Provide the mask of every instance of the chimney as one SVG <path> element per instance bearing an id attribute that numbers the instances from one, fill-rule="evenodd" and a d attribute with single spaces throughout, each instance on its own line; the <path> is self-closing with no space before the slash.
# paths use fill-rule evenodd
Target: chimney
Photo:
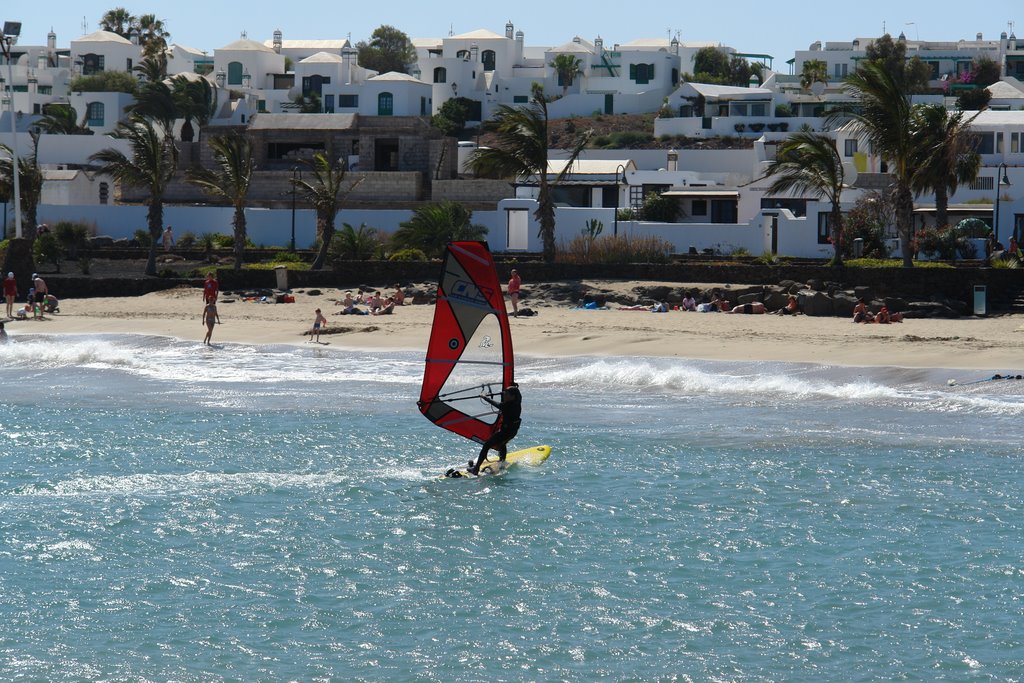
<path id="1" fill-rule="evenodd" d="M 470 51 L 473 64 L 478 62 L 479 50 L 479 46 L 475 43 L 470 44 Z"/>
<path id="2" fill-rule="evenodd" d="M 518 30 L 515 36 L 515 40 L 522 45 L 524 41 L 524 34 L 522 30 Z"/>
<path id="3" fill-rule="evenodd" d="M 982 32 L 978 32 L 976 35 L 976 39 L 977 41 L 981 41 L 983 40 L 983 36 Z"/>
<path id="4" fill-rule="evenodd" d="M 508 39 L 514 39 L 514 26 L 510 19 L 505 26 L 505 37 Z"/>
<path id="5" fill-rule="evenodd" d="M 274 53 L 280 54 L 281 52 L 283 40 L 283 35 L 280 29 L 278 29 L 273 32 L 273 39 L 272 41 Z"/>
<path id="6" fill-rule="evenodd" d="M 596 52 L 600 55 L 603 51 L 603 39 L 599 36 L 594 39 L 594 45 Z"/>
<path id="7" fill-rule="evenodd" d="M 667 154 L 667 170 L 672 172 L 678 171 L 678 152 L 674 149 L 670 149 Z"/>

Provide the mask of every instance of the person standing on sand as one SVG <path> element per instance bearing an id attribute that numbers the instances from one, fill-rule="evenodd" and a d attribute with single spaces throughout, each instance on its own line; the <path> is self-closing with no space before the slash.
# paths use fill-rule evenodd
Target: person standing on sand
<path id="1" fill-rule="evenodd" d="M 518 314 L 518 303 L 521 284 L 521 279 L 516 269 L 511 270 L 511 277 L 508 284 L 507 290 L 511 303 L 513 311 L 512 315 L 517 318 Z"/>
<path id="2" fill-rule="evenodd" d="M 320 308 L 316 308 L 315 313 L 316 315 L 310 335 L 310 342 L 320 343 L 320 335 L 322 326 L 327 323 L 327 319 L 323 315 Z"/>
<path id="3" fill-rule="evenodd" d="M 213 331 L 215 323 L 220 323 L 218 311 L 214 300 L 208 301 L 204 309 L 202 319 L 202 323 L 207 326 L 207 331 L 203 343 L 209 345 L 211 341 Z"/>
<path id="4" fill-rule="evenodd" d="M 17 283 L 13 272 L 8 272 L 3 284 L 3 289 L 6 305 L 5 317 L 9 318 L 13 318 L 13 306 L 17 296 Z"/>
<path id="5" fill-rule="evenodd" d="M 172 226 L 168 225 L 164 231 L 162 236 L 163 246 L 165 253 L 169 253 L 174 245 L 174 239 L 173 235 Z"/>
<path id="6" fill-rule="evenodd" d="M 203 295 L 205 303 L 216 303 L 219 292 L 219 283 L 211 271 L 207 275 L 203 285 Z"/>
<path id="7" fill-rule="evenodd" d="M 34 317 L 43 318 L 42 310 L 44 302 L 48 293 L 48 289 L 44 280 L 35 273 L 33 273 L 34 299 L 35 304 L 34 309 Z"/>

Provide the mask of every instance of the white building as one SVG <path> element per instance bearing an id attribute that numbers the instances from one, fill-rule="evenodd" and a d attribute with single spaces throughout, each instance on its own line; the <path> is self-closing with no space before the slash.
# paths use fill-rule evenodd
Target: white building
<path id="1" fill-rule="evenodd" d="M 132 73 L 133 68 L 138 65 L 142 57 L 141 47 L 136 43 L 112 32 L 100 30 L 71 41 L 70 56 L 74 69 L 75 75 L 87 76 L 110 71 L 117 71 Z"/>

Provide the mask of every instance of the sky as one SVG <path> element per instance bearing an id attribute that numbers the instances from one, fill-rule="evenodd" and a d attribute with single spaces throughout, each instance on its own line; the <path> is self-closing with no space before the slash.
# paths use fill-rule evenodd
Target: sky
<path id="1" fill-rule="evenodd" d="M 21 45 L 43 45 L 52 26 L 60 47 L 67 47 L 73 39 L 97 29 L 100 17 L 108 10 L 121 5 L 134 15 L 152 13 L 163 19 L 173 42 L 210 52 L 238 39 L 244 31 L 251 40 L 271 40 L 274 29 L 281 29 L 286 39 L 350 38 L 354 42 L 368 39 L 373 30 L 384 23 L 395 26 L 413 38 L 438 38 L 485 28 L 502 36 L 507 20 L 524 32 L 526 46 L 558 46 L 578 36 L 591 41 L 600 35 L 606 46 L 645 38 L 678 36 L 682 42 L 710 42 L 732 47 L 741 52 L 773 55 L 775 70 L 786 73 L 786 61 L 816 41 L 849 41 L 855 38 L 905 33 L 908 39 L 945 40 L 973 39 L 979 31 L 987 39 L 997 39 L 1002 31 L 1013 31 L 1024 38 L 1024 1 L 992 0 L 973 6 L 941 0 L 871 0 L 814 3 L 785 0 L 774 2 L 739 0 L 683 3 L 649 0 L 617 2 L 456 2 L 449 0 L 390 0 L 379 5 L 372 2 L 249 0 L 241 3 L 191 0 L 106 2 L 57 0 L 50 2 L 6 2 L 0 20 L 22 21 Z"/>

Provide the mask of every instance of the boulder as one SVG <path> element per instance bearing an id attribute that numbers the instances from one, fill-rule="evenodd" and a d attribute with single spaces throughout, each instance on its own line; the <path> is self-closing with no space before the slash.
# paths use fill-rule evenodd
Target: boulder
<path id="1" fill-rule="evenodd" d="M 808 279 L 806 287 L 810 290 L 819 292 L 824 290 L 824 283 L 820 279 L 812 278 L 813 279 Z"/>
<path id="2" fill-rule="evenodd" d="M 90 238 L 89 242 L 90 248 L 103 248 L 112 247 L 115 242 L 113 238 L 109 236 L 98 236 Z"/>
<path id="3" fill-rule="evenodd" d="M 852 317 L 854 308 L 859 300 L 851 295 L 844 292 L 838 292 L 833 298 L 833 307 L 834 315 L 841 317 Z"/>
<path id="4" fill-rule="evenodd" d="M 805 289 L 797 293 L 799 307 L 806 315 L 813 316 L 833 316 L 833 302 L 832 298 L 822 292 L 809 289 Z"/>
<path id="5" fill-rule="evenodd" d="M 866 301 L 871 301 L 874 295 L 871 288 L 867 286 L 856 286 L 853 290 L 853 294 L 855 299 L 862 299 Z"/>

